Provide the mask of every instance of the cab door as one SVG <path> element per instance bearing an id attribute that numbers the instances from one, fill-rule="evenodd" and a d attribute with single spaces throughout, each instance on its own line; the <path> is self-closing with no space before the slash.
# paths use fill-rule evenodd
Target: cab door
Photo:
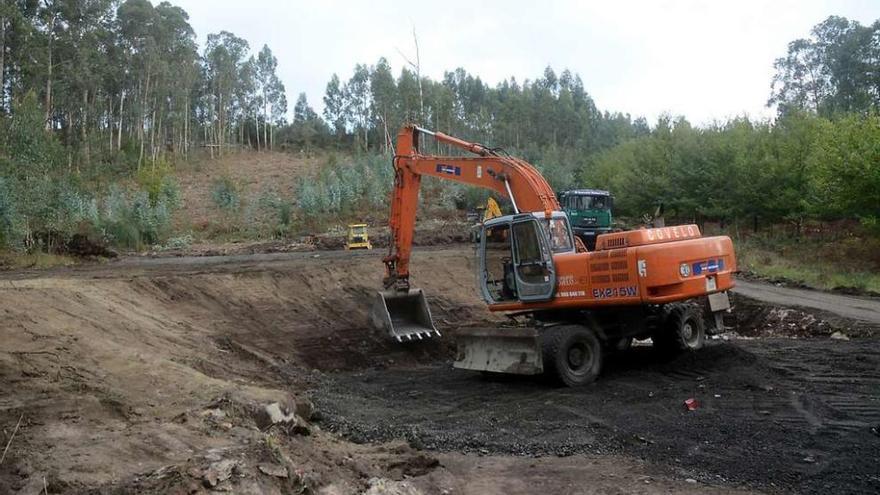
<path id="1" fill-rule="evenodd" d="M 556 285 L 556 276 L 548 237 L 538 220 L 530 216 L 514 217 L 511 226 L 511 231 L 513 239 L 513 265 L 518 299 L 524 302 L 551 300 L 554 294 Z"/>

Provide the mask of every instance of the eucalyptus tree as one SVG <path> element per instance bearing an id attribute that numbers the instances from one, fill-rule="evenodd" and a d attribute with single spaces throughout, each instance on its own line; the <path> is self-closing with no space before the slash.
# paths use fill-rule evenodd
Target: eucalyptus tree
<path id="1" fill-rule="evenodd" d="M 364 64 L 357 64 L 351 77 L 345 87 L 345 95 L 347 115 L 353 128 L 355 129 L 355 135 L 362 138 L 361 146 L 363 150 L 369 150 L 369 135 L 371 119 L 371 109 L 370 72 L 368 66 Z"/>
<path id="2" fill-rule="evenodd" d="M 372 125 L 376 132 L 378 138 L 376 141 L 382 143 L 382 150 L 386 153 L 393 149 L 394 137 L 397 123 L 401 120 L 398 114 L 398 105 L 399 98 L 393 74 L 387 60 L 383 56 L 372 69 L 370 76 L 370 91 L 372 96 L 371 107 L 371 113 L 374 120 Z"/>
<path id="3" fill-rule="evenodd" d="M 300 150 L 307 153 L 311 152 L 317 140 L 327 133 L 326 125 L 319 116 L 309 104 L 305 93 L 300 93 L 295 103 L 292 126 L 292 136 L 293 144 Z"/>
<path id="4" fill-rule="evenodd" d="M 338 146 L 346 131 L 347 111 L 345 97 L 346 90 L 341 83 L 339 77 L 334 72 L 326 86 L 325 93 L 323 98 L 324 106 L 323 115 L 325 120 L 331 127 L 336 138 L 336 145 Z"/>
<path id="5" fill-rule="evenodd" d="M 239 92 L 242 81 L 241 75 L 246 69 L 248 62 L 247 56 L 249 48 L 248 42 L 227 31 L 209 34 L 204 52 L 205 75 L 212 108 L 211 117 L 213 145 L 217 146 L 222 156 L 224 147 L 228 145 L 230 128 L 229 119 L 234 116 L 236 106 L 235 97 Z"/>
<path id="6" fill-rule="evenodd" d="M 271 149 L 273 140 L 272 135 L 273 123 L 277 123 L 287 113 L 287 104 L 284 86 L 277 74 L 277 60 L 268 46 L 264 45 L 256 58 L 256 77 L 258 97 L 262 108 L 262 140 L 264 147 Z M 257 148 L 259 148 L 259 137 L 260 133 L 258 128 L 257 133 Z"/>

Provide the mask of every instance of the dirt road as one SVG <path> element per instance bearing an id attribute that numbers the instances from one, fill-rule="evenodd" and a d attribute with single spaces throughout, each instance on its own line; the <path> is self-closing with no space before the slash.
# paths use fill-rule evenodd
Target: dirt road
<path id="1" fill-rule="evenodd" d="M 381 280 L 381 252 L 365 253 L 328 252 L 205 258 L 130 258 L 104 265 L 0 274 L 0 447 L 10 446 L 0 466 L 0 493 L 35 493 L 46 486 L 49 493 L 201 493 L 216 488 L 242 493 L 359 493 L 377 486 L 393 486 L 403 493 L 717 493 L 735 491 L 878 491 L 876 467 L 880 441 L 870 426 L 878 421 L 880 346 L 875 338 L 838 341 L 825 338 L 736 340 L 715 345 L 699 355 L 671 363 L 656 361 L 645 346 L 611 360 L 607 374 L 596 386 L 578 390 L 553 389 L 533 380 L 490 381 L 448 368 L 451 342 L 445 338 L 403 347 L 367 328 L 368 301 Z M 419 249 L 414 256 L 414 282 L 428 293 L 438 325 L 444 329 L 493 323 L 498 318 L 486 312 L 474 290 L 471 248 Z M 273 401 L 300 412 L 296 428 L 264 425 L 260 411 Z M 704 403 L 700 410 L 685 414 L 680 402 L 693 395 Z M 748 324 L 777 325 L 783 335 L 796 323 L 757 321 Z M 308 407 L 310 396 L 319 404 L 313 418 Z"/>
<path id="2" fill-rule="evenodd" d="M 753 299 L 759 300 L 772 305 L 787 307 L 798 307 L 816 310 L 850 320 L 856 320 L 880 326 L 880 299 L 874 298 L 839 295 L 825 292 L 776 286 L 772 284 L 738 279 L 735 292 Z"/>

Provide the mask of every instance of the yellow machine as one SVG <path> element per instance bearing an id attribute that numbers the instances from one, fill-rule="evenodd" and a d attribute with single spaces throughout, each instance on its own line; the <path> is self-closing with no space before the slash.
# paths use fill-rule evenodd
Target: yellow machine
<path id="1" fill-rule="evenodd" d="M 481 230 L 484 223 L 494 218 L 502 216 L 502 213 L 497 201 L 493 198 L 489 197 L 485 206 L 486 207 L 481 206 L 477 207 L 477 211 L 473 214 L 469 214 L 468 219 L 475 222 L 479 219 L 480 221 L 471 226 L 470 234 L 471 242 L 479 243 Z M 481 211 L 483 216 L 479 216 Z"/>
<path id="2" fill-rule="evenodd" d="M 352 224 L 348 226 L 348 234 L 346 246 L 345 246 L 347 250 L 360 249 L 372 249 L 372 246 L 368 238 L 367 228 L 367 224 Z"/>
<path id="3" fill-rule="evenodd" d="M 499 206 L 497 202 L 493 197 L 488 197 L 487 204 L 483 215 L 482 222 L 484 223 L 494 218 L 502 216 L 502 213 Z"/>

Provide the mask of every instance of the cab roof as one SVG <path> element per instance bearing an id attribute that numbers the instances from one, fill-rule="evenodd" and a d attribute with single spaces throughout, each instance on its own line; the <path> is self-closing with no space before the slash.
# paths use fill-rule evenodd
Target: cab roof
<path id="1" fill-rule="evenodd" d="M 610 192 L 605 190 L 589 189 L 576 189 L 572 190 L 564 191 L 560 194 L 567 195 L 586 195 L 607 196 L 611 196 Z"/>

